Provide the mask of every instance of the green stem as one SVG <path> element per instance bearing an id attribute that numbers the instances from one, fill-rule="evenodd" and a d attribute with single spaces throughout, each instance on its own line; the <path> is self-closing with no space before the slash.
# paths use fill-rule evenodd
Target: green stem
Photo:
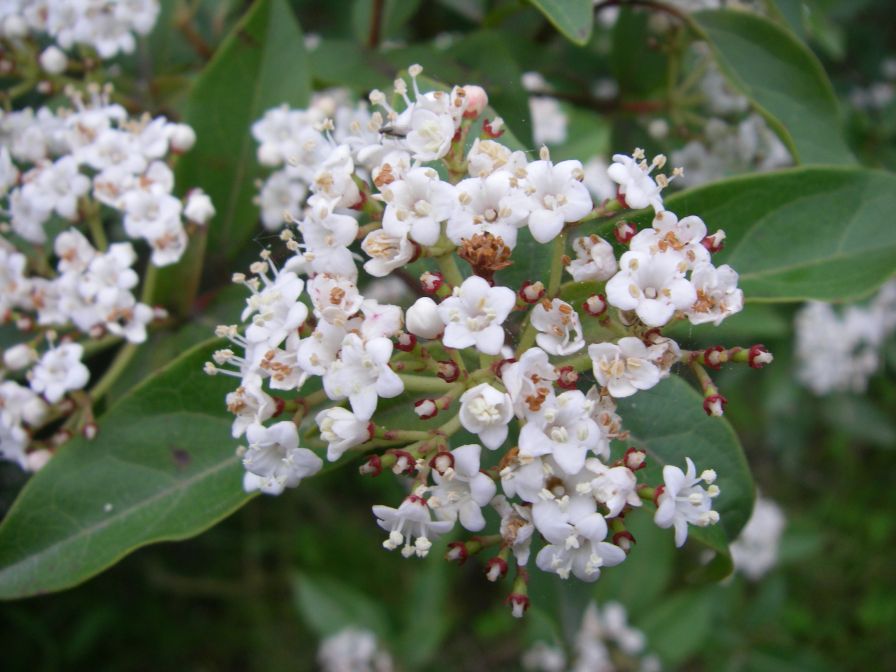
<path id="1" fill-rule="evenodd" d="M 104 230 L 100 213 L 100 208 L 98 204 L 94 206 L 89 206 L 89 208 L 85 213 L 86 219 L 93 242 L 96 248 L 101 252 L 105 252 L 108 248 L 108 241 Z"/>
<path id="2" fill-rule="evenodd" d="M 446 282 L 455 287 L 460 286 L 463 282 L 463 277 L 456 262 L 452 251 L 435 257 L 443 277 Z"/>
<path id="3" fill-rule="evenodd" d="M 95 403 L 105 395 L 121 375 L 133 358 L 137 351 L 138 345 L 134 343 L 128 343 L 119 350 L 112 362 L 98 382 L 91 389 L 89 393 L 91 400 Z"/>
<path id="4" fill-rule="evenodd" d="M 412 392 L 434 392 L 443 393 L 450 389 L 452 385 L 439 378 L 435 377 L 408 374 L 398 374 L 405 387 L 405 391 Z"/>
<path id="5" fill-rule="evenodd" d="M 564 231 L 554 240 L 549 281 L 547 287 L 545 296 L 552 299 L 556 296 L 560 286 L 564 267 L 562 261 L 564 255 L 566 250 L 566 243 L 568 234 Z"/>

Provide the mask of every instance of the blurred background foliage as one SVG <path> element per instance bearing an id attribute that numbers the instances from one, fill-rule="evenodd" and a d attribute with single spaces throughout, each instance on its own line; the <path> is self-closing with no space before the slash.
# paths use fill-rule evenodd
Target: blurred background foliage
<path id="1" fill-rule="evenodd" d="M 896 463 L 896 346 L 888 344 L 884 368 L 864 395 L 815 397 L 794 382 L 793 306 L 752 305 L 705 341 L 705 331 L 676 334 L 687 348 L 723 341 L 764 342 L 777 358 L 761 377 L 741 368 L 721 371 L 718 382 L 729 398 L 728 416 L 743 444 L 760 491 L 779 503 L 788 517 L 777 568 L 755 585 L 738 575 L 719 585 L 690 581 L 700 551 L 674 554 L 671 536 L 638 519 L 633 524 L 640 551 L 593 586 L 542 576 L 532 579 L 533 610 L 522 623 L 511 618 L 499 588 L 483 580 L 475 563 L 457 569 L 433 552 L 425 562 L 408 561 L 380 550 L 381 536 L 370 515 L 371 502 L 398 501 L 402 492 L 393 479 L 360 479 L 335 470 L 277 498 L 256 498 L 235 515 L 193 540 L 144 548 L 101 576 L 69 592 L 2 605 L 0 619 L 4 670 L 311 670 L 319 639 L 352 623 L 375 631 L 403 670 L 518 670 L 520 652 L 537 639 L 569 644 L 588 599 L 620 599 L 667 669 L 775 672 L 896 669 L 896 565 L 891 556 L 896 535 L 896 493 L 889 482 Z M 649 27 L 647 2 L 632 2 L 610 26 L 597 17 L 590 35 L 572 15 L 555 10 L 577 2 L 500 0 L 351 0 L 326 3 L 294 0 L 288 3 L 304 32 L 305 50 L 296 45 L 258 69 L 284 79 L 295 104 L 311 90 L 343 85 L 358 93 L 390 86 L 394 73 L 417 61 L 441 81 L 482 84 L 512 132 L 527 149 L 534 150 L 528 94 L 521 85 L 523 72 L 540 72 L 569 119 L 568 140 L 551 147 L 555 158 L 586 158 L 645 145 L 651 153 L 679 148 L 705 119 L 698 101 L 675 96 L 692 65 L 680 29 L 658 34 Z M 896 8 L 891 0 L 778 0 L 764 4 L 765 13 L 813 50 L 828 73 L 847 123 L 849 148 L 866 167 L 896 169 L 896 96 L 879 105 L 860 104 L 884 78 L 880 70 L 885 55 L 896 56 Z M 118 89 L 149 111 L 195 118 L 197 78 L 210 60 L 220 79 L 198 84 L 233 98 L 250 154 L 248 124 L 276 99 L 240 104 L 244 74 L 216 63 L 216 52 L 252 3 L 232 0 L 168 1 L 154 32 L 133 56 L 120 59 L 122 72 L 138 72 L 137 79 L 122 78 Z M 202 281 L 204 287 L 256 254 L 260 246 L 251 209 L 251 179 L 234 185 L 245 193 Z M 119 391 L 208 333 L 242 298 L 225 294 L 206 297 L 217 309 L 202 323 L 176 336 L 159 335 Z M 23 479 L 13 466 L 1 464 L 0 512 L 8 508 Z M 270 24 L 261 36 L 236 32 L 238 41 L 291 37 Z M 648 127 L 661 118 L 673 129 L 663 138 L 652 137 Z M 186 167 L 202 177 L 209 165 Z"/>

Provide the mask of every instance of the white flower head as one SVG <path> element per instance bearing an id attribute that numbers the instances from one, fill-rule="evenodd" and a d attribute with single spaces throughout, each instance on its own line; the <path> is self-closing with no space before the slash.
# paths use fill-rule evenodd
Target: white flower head
<path id="1" fill-rule="evenodd" d="M 446 325 L 443 342 L 446 346 L 454 348 L 464 348 L 474 346 L 483 354 L 498 355 L 504 342 L 504 332 L 501 326 L 515 305 L 516 295 L 511 289 L 499 286 L 491 287 L 486 280 L 477 276 L 471 276 L 465 280 L 460 287 L 455 288 L 453 295 L 443 300 L 439 306 L 439 315 Z"/>
<path id="2" fill-rule="evenodd" d="M 406 235 L 421 245 L 433 245 L 438 241 L 440 233 L 440 224 L 451 217 L 456 202 L 455 187 L 449 183 L 440 180 L 437 172 L 430 168 L 419 167 L 411 169 L 401 180 L 397 180 L 382 189 L 381 195 L 386 204 L 383 216 L 383 230 L 392 237 L 399 238 Z"/>
<path id="3" fill-rule="evenodd" d="M 719 522 L 719 514 L 711 508 L 713 498 L 719 494 L 719 489 L 711 482 L 715 480 L 715 473 L 707 471 L 697 477 L 695 465 L 690 458 L 686 458 L 687 471 L 683 472 L 680 468 L 667 464 L 663 469 L 664 486 L 657 498 L 658 507 L 653 521 L 661 528 L 675 527 L 675 545 L 680 548 L 686 542 L 689 524 L 705 527 Z M 708 489 L 702 486 L 700 482 L 705 482 L 709 485 Z"/>
<path id="4" fill-rule="evenodd" d="M 82 389 L 87 383 L 90 377 L 89 370 L 81 361 L 83 353 L 83 348 L 80 344 L 72 343 L 63 343 L 55 347 L 50 348 L 30 371 L 30 388 L 41 395 L 50 403 L 55 403 L 61 400 L 67 392 Z"/>
<path id="5" fill-rule="evenodd" d="M 337 400 L 348 398 L 355 415 L 361 420 L 369 420 L 375 411 L 379 397 L 390 398 L 397 396 L 405 389 L 401 380 L 388 366 L 394 344 L 385 337 L 375 338 L 365 342 L 357 335 L 352 333 L 345 336 L 338 359 L 331 364 L 323 377 L 324 389 L 330 399 Z"/>
<path id="6" fill-rule="evenodd" d="M 457 245 L 479 233 L 488 233 L 500 237 L 508 248 L 512 249 L 516 246 L 518 228 L 525 225 L 529 210 L 529 203 L 517 180 L 509 172 L 497 172 L 483 178 L 472 178 L 464 180 L 456 185 L 459 205 L 455 209 L 446 226 L 446 236 Z"/>
<path id="7" fill-rule="evenodd" d="M 551 455 L 566 475 L 577 475 L 584 467 L 588 450 L 595 450 L 603 453 L 608 446 L 602 439 L 600 429 L 590 416 L 591 403 L 580 390 L 570 390 L 556 397 L 555 401 L 544 408 L 540 419 L 531 420 L 524 425 L 519 435 L 519 448 L 521 457 L 537 457 Z"/>
<path id="8" fill-rule="evenodd" d="M 496 485 L 490 477 L 479 471 L 481 448 L 478 444 L 468 444 L 451 451 L 453 466 L 441 473 L 437 470 L 433 470 L 432 477 L 435 484 L 431 489 L 431 496 L 428 501 L 429 506 L 440 520 L 447 520 L 453 522 L 459 519 L 462 526 L 469 531 L 479 531 L 486 525 L 481 509 L 489 503 L 496 493 Z"/>
<path id="9" fill-rule="evenodd" d="M 535 526 L 549 543 L 536 556 L 536 565 L 544 571 L 558 574 L 562 579 L 566 579 L 572 574 L 583 581 L 592 582 L 598 580 L 602 568 L 617 565 L 625 560 L 626 554 L 621 548 L 604 541 L 609 531 L 604 517 L 596 511 L 596 503 L 592 497 L 575 496 L 559 500 L 545 500 L 533 504 L 533 518 Z"/>
<path id="10" fill-rule="evenodd" d="M 536 337 L 536 342 L 543 350 L 552 355 L 566 356 L 574 353 L 584 347 L 585 343 L 580 318 L 571 305 L 556 298 L 550 301 L 545 298 L 532 309 L 531 318 L 531 323 L 539 332 Z"/>
<path id="11" fill-rule="evenodd" d="M 620 398 L 633 395 L 639 390 L 650 389 L 660 381 L 660 370 L 651 360 L 650 353 L 642 341 L 635 337 L 623 337 L 617 344 L 609 343 L 590 344 L 588 351 L 593 363 L 593 371 L 595 378 L 600 385 L 606 388 L 613 397 Z"/>
<path id="12" fill-rule="evenodd" d="M 468 431 L 478 435 L 484 446 L 491 450 L 497 449 L 504 443 L 508 433 L 508 424 L 514 415 L 513 405 L 510 397 L 507 393 L 501 392 L 487 383 L 482 383 L 464 392 L 460 398 L 461 406 L 459 415 L 462 426 Z"/>
<path id="13" fill-rule="evenodd" d="M 251 424 L 246 431 L 246 436 L 249 446 L 243 457 L 243 464 L 247 471 L 256 477 L 244 482 L 244 486 L 260 490 L 266 494 L 277 495 L 282 493 L 285 488 L 297 487 L 303 478 L 316 474 L 322 467 L 322 460 L 310 450 L 299 447 L 298 435 L 296 425 L 290 421 L 281 421 L 269 427 L 258 424 Z"/>
<path id="14" fill-rule="evenodd" d="M 611 244 L 595 234 L 577 238 L 573 242 L 572 246 L 577 256 L 566 268 L 575 281 L 605 281 L 612 277 L 618 269 L 615 253 Z"/>
<path id="15" fill-rule="evenodd" d="M 697 297 L 695 302 L 686 315 L 692 324 L 700 324 L 710 322 L 717 326 L 727 317 L 742 310 L 744 302 L 743 291 L 737 287 L 738 279 L 738 273 L 727 264 L 716 268 L 708 262 L 699 264 L 694 268 L 691 277 L 691 282 L 695 288 Z"/>
<path id="16" fill-rule="evenodd" d="M 337 461 L 349 449 L 365 442 L 371 437 L 369 421 L 360 419 L 346 409 L 339 407 L 333 407 L 319 412 L 314 418 L 319 428 L 321 438 L 328 443 L 327 458 L 330 462 Z"/>
<path id="17" fill-rule="evenodd" d="M 650 327 L 664 326 L 672 317 L 676 310 L 687 311 L 694 305 L 697 295 L 693 284 L 684 277 L 688 264 L 678 252 L 670 251 L 651 255 L 643 252 L 629 251 L 622 255 L 620 262 L 620 271 L 609 280 L 606 287 L 607 300 L 612 305 L 623 310 L 634 310 L 643 323 Z"/>
<path id="18" fill-rule="evenodd" d="M 432 545 L 432 541 L 453 528 L 455 522 L 447 520 L 432 520 L 431 512 L 425 500 L 417 495 L 409 495 L 397 509 L 381 505 L 374 506 L 372 510 L 377 519 L 378 525 L 390 534 L 382 546 L 388 550 L 394 550 L 404 544 L 401 552 L 404 557 L 418 556 L 425 557 Z"/>
<path id="19" fill-rule="evenodd" d="M 517 362 L 506 364 L 501 371 L 502 380 L 513 402 L 516 416 L 521 419 L 539 416 L 545 403 L 551 403 L 554 397 L 553 381 L 559 378 L 555 368 L 551 363 L 545 350 L 535 347 L 525 351 Z"/>
<path id="20" fill-rule="evenodd" d="M 527 178 L 531 212 L 528 221 L 529 229 L 537 242 L 546 243 L 552 240 L 562 231 L 564 224 L 579 220 L 591 211 L 593 204 L 587 189 L 582 183 L 584 176 L 582 165 L 579 161 L 570 160 L 555 164 L 546 158 L 529 164 L 527 168 Z"/>

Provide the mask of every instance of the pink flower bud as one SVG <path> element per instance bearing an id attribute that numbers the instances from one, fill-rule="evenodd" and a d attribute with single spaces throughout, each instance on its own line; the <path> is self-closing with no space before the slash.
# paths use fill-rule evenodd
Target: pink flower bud
<path id="1" fill-rule="evenodd" d="M 533 282 L 525 281 L 518 293 L 520 297 L 525 303 L 532 304 L 537 303 L 545 294 L 545 285 L 540 281 Z"/>
<path id="2" fill-rule="evenodd" d="M 529 599 L 527 595 L 511 594 L 507 599 L 507 601 L 510 605 L 512 610 L 512 614 L 514 618 L 521 618 L 525 613 L 529 606 Z"/>
<path id="3" fill-rule="evenodd" d="M 757 344 L 750 347 L 748 354 L 748 361 L 750 368 L 759 369 L 771 363 L 774 359 L 772 353 L 769 352 L 763 344 Z"/>
<path id="4" fill-rule="evenodd" d="M 475 85 L 466 85 L 462 88 L 464 89 L 466 106 L 463 116 L 469 119 L 473 119 L 479 116 L 484 110 L 488 104 L 488 97 L 486 92 L 481 86 Z"/>
<path id="5" fill-rule="evenodd" d="M 719 417 L 723 415 L 725 407 L 727 403 L 727 399 L 719 394 L 714 394 L 704 398 L 703 407 L 707 415 Z"/>
<path id="6" fill-rule="evenodd" d="M 420 281 L 424 292 L 431 294 L 435 294 L 441 287 L 445 283 L 442 274 L 437 272 L 432 272 L 426 271 L 420 277 Z"/>
<path id="7" fill-rule="evenodd" d="M 437 404 L 433 399 L 422 399 L 414 402 L 414 410 L 420 419 L 425 420 L 431 419 L 437 415 L 439 410 Z"/>
<path id="8" fill-rule="evenodd" d="M 508 565 L 506 561 L 499 557 L 492 557 L 486 564 L 485 571 L 486 577 L 489 581 L 494 582 L 507 575 Z"/>
<path id="9" fill-rule="evenodd" d="M 647 456 L 645 451 L 634 447 L 628 448 L 623 457 L 623 461 L 625 466 L 632 471 L 640 470 L 646 466 L 646 460 Z"/>
<path id="10" fill-rule="evenodd" d="M 397 337 L 395 346 L 399 351 L 409 352 L 413 350 L 417 343 L 417 339 L 413 334 L 402 332 Z"/>
<path id="11" fill-rule="evenodd" d="M 628 245 L 632 239 L 637 233 L 638 229 L 634 224 L 622 221 L 617 224 L 614 230 L 614 235 L 618 242 L 623 245 Z"/>
<path id="12" fill-rule="evenodd" d="M 606 312 L 608 305 L 605 297 L 601 294 L 591 295 L 583 304 L 585 312 L 595 317 L 598 317 L 602 315 Z"/>

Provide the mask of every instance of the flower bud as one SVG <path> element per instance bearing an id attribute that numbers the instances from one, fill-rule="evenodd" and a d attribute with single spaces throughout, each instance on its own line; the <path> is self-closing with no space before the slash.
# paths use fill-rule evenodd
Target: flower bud
<path id="1" fill-rule="evenodd" d="M 52 452 L 46 449 L 40 449 L 28 453 L 25 457 L 26 465 L 27 470 L 33 473 L 38 471 L 44 467 L 53 455 Z"/>
<path id="2" fill-rule="evenodd" d="M 503 558 L 497 557 L 492 557 L 486 564 L 485 571 L 487 579 L 492 582 L 496 582 L 497 580 L 506 576 L 508 569 L 508 564 Z"/>
<path id="3" fill-rule="evenodd" d="M 416 337 L 412 334 L 403 332 L 397 335 L 395 347 L 399 350 L 405 352 L 410 352 L 416 347 L 417 341 Z"/>
<path id="4" fill-rule="evenodd" d="M 529 599 L 527 595 L 512 594 L 507 598 L 507 602 L 510 604 L 512 611 L 512 616 L 515 618 L 522 618 L 529 606 Z"/>
<path id="5" fill-rule="evenodd" d="M 28 36 L 28 26 L 23 17 L 14 14 L 7 17 L 2 24 L 2 36 L 11 39 L 19 39 Z"/>
<path id="6" fill-rule="evenodd" d="M 612 543 L 620 548 L 625 552 L 628 553 L 636 542 L 632 534 L 625 530 L 614 533 L 612 539 Z"/>
<path id="7" fill-rule="evenodd" d="M 518 294 L 523 301 L 529 304 L 534 304 L 543 298 L 545 294 L 545 285 L 540 281 L 533 282 L 525 281 L 518 293 Z"/>
<path id="8" fill-rule="evenodd" d="M 37 360 L 37 354 L 35 350 L 26 344 L 20 343 L 9 348 L 3 354 L 3 363 L 6 368 L 12 370 L 19 370 L 28 366 Z"/>
<path id="9" fill-rule="evenodd" d="M 430 297 L 421 297 L 406 311 L 406 327 L 409 332 L 421 338 L 434 339 L 444 331 L 444 324 L 439 316 L 437 304 Z"/>
<path id="10" fill-rule="evenodd" d="M 454 464 L 455 462 L 454 457 L 449 451 L 441 451 L 430 461 L 430 466 L 441 475 L 445 475 L 449 470 L 453 470 Z"/>
<path id="11" fill-rule="evenodd" d="M 423 291 L 431 294 L 435 294 L 441 288 L 444 283 L 444 280 L 442 274 L 437 272 L 431 272 L 427 271 L 421 275 L 420 280 Z"/>
<path id="12" fill-rule="evenodd" d="M 634 447 L 629 447 L 622 458 L 625 466 L 632 471 L 636 471 L 645 467 L 647 456 L 645 451 Z"/>
<path id="13" fill-rule="evenodd" d="M 458 379 L 460 372 L 458 365 L 454 362 L 449 360 L 442 360 L 437 363 L 437 376 L 446 382 L 451 383 L 455 382 Z"/>
<path id="14" fill-rule="evenodd" d="M 638 229 L 634 224 L 623 221 L 617 224 L 614 230 L 614 235 L 619 243 L 627 246 L 637 233 Z"/>
<path id="15" fill-rule="evenodd" d="M 415 413 L 423 420 L 427 420 L 435 417 L 438 413 L 438 406 L 433 399 L 422 399 L 415 402 L 414 407 Z"/>
<path id="16" fill-rule="evenodd" d="M 748 352 L 748 362 L 750 367 L 756 369 L 762 368 L 773 361 L 774 357 L 762 344 L 758 344 L 751 346 Z"/>
<path id="17" fill-rule="evenodd" d="M 723 415 L 725 407 L 727 403 L 727 399 L 719 394 L 714 394 L 704 398 L 703 407 L 707 415 L 719 417 Z"/>
<path id="18" fill-rule="evenodd" d="M 466 561 L 468 557 L 468 553 L 464 542 L 457 541 L 449 543 L 445 556 L 446 561 L 455 562 L 462 566 Z"/>
<path id="19" fill-rule="evenodd" d="M 462 88 L 464 89 L 466 106 L 463 116 L 466 118 L 471 119 L 478 117 L 484 110 L 488 104 L 488 97 L 486 92 L 481 86 L 475 85 L 466 85 Z"/>
<path id="20" fill-rule="evenodd" d="M 496 117 L 494 120 L 490 121 L 487 119 L 483 120 L 482 125 L 484 134 L 490 138 L 495 139 L 504 134 L 503 121 L 500 117 Z"/>
<path id="21" fill-rule="evenodd" d="M 63 73 L 66 69 L 68 64 L 67 58 L 64 52 L 55 46 L 50 46 L 41 53 L 39 57 L 39 62 L 42 69 L 49 74 L 56 75 Z"/>
<path id="22" fill-rule="evenodd" d="M 565 366 L 556 369 L 558 375 L 557 382 L 558 386 L 564 389 L 571 390 L 576 389 L 579 377 L 579 375 L 572 366 Z"/>
<path id="23" fill-rule="evenodd" d="M 588 297 L 583 304 L 584 309 L 590 316 L 598 317 L 602 315 L 606 312 L 608 305 L 605 297 L 601 293 Z"/>
<path id="24" fill-rule="evenodd" d="M 372 455 L 364 464 L 359 467 L 359 474 L 364 475 L 379 476 L 382 471 L 382 465 L 380 457 L 377 455 Z"/>
<path id="25" fill-rule="evenodd" d="M 722 364 L 728 360 L 727 354 L 725 348 L 722 346 L 713 346 L 706 349 L 704 352 L 703 358 L 705 365 L 715 370 L 719 370 Z"/>
<path id="26" fill-rule="evenodd" d="M 724 246 L 724 242 L 726 235 L 724 231 L 720 229 L 713 234 L 705 237 L 701 242 L 706 249 L 711 253 L 715 253 L 721 251 Z"/>
<path id="27" fill-rule="evenodd" d="M 186 124 L 170 124 L 167 128 L 169 143 L 171 150 L 176 153 L 183 153 L 190 150 L 196 142 L 196 135 L 192 127 Z"/>
<path id="28" fill-rule="evenodd" d="M 206 224 L 209 219 L 214 216 L 216 211 L 209 196 L 199 188 L 191 190 L 188 194 L 186 204 L 184 208 L 184 214 L 187 219 L 200 225 Z"/>

